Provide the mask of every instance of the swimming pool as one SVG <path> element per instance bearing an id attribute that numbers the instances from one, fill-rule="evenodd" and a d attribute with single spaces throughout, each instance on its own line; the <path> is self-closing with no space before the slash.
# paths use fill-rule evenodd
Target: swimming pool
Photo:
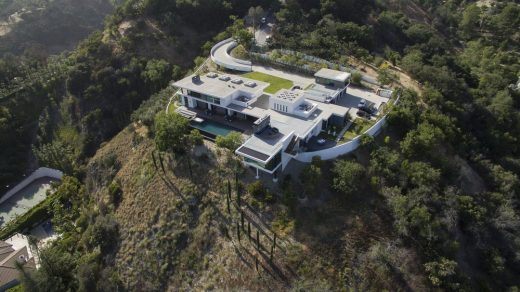
<path id="1" fill-rule="evenodd" d="M 227 136 L 230 132 L 234 131 L 238 131 L 238 130 L 229 126 L 215 122 L 210 120 L 206 120 L 200 123 L 199 123 L 192 121 L 191 124 L 192 127 L 200 130 L 207 133 L 211 134 L 215 136 Z"/>

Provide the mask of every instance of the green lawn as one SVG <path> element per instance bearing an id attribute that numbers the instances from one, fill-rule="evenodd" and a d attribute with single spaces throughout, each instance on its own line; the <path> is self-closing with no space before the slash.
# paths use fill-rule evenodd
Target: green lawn
<path id="1" fill-rule="evenodd" d="M 270 83 L 270 86 L 265 89 L 265 92 L 273 94 L 274 93 L 281 89 L 289 89 L 293 86 L 293 82 L 289 80 L 274 76 L 258 72 L 251 72 L 243 75 L 243 77 L 252 79 L 265 82 Z"/>

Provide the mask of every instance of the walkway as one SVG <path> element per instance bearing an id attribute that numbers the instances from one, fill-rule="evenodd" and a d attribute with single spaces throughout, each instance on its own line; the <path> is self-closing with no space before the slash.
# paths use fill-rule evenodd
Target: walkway
<path id="1" fill-rule="evenodd" d="M 231 56 L 230 52 L 233 48 L 237 46 L 237 44 L 234 40 L 230 38 L 220 42 L 215 45 L 211 50 L 211 58 L 217 65 L 233 70 L 245 72 L 251 72 L 252 70 L 250 61 L 243 60 L 237 59 Z"/>

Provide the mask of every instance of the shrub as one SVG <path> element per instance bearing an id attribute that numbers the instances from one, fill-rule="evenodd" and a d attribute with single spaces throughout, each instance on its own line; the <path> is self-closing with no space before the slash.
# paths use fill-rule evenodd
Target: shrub
<path id="1" fill-rule="evenodd" d="M 373 139 L 375 138 L 365 133 L 363 134 L 362 134 L 360 138 L 360 142 L 363 147 L 368 147 L 369 149 L 372 145 L 373 146 L 375 140 Z"/>
<path id="2" fill-rule="evenodd" d="M 247 188 L 248 193 L 250 193 L 253 197 L 262 199 L 265 197 L 266 191 L 266 190 L 261 181 L 258 180 L 253 183 L 249 184 Z"/>
<path id="3" fill-rule="evenodd" d="M 203 145 L 203 137 L 199 130 L 195 129 L 194 129 L 190 132 L 189 137 L 189 139 L 193 146 L 194 145 Z"/>
<path id="4" fill-rule="evenodd" d="M 216 145 L 221 148 L 225 148 L 231 151 L 233 151 L 239 147 L 243 142 L 243 139 L 241 133 L 233 131 L 226 136 L 217 136 L 216 141 Z"/>
<path id="5" fill-rule="evenodd" d="M 109 195 L 112 203 L 117 206 L 120 202 L 122 198 L 122 190 L 120 184 L 116 182 L 113 182 L 109 185 L 108 190 Z"/>
<path id="6" fill-rule="evenodd" d="M 105 252 L 116 244 L 117 239 L 118 235 L 118 231 L 117 222 L 109 215 L 104 216 L 100 215 L 96 219 L 95 223 L 89 226 L 85 232 L 83 233 L 82 240 L 84 244 L 88 249 L 92 249 L 99 246 L 102 252 Z"/>
<path id="7" fill-rule="evenodd" d="M 355 86 L 356 85 L 360 86 L 361 84 L 362 78 L 362 74 L 358 72 L 353 72 L 351 78 L 352 78 L 352 82 Z"/>
<path id="8" fill-rule="evenodd" d="M 335 175 L 333 179 L 333 186 L 335 190 L 342 192 L 349 195 L 352 194 L 358 190 L 361 184 L 361 181 L 365 173 L 365 170 L 363 166 L 357 162 L 345 160 L 339 160 L 334 164 L 333 172 Z"/>

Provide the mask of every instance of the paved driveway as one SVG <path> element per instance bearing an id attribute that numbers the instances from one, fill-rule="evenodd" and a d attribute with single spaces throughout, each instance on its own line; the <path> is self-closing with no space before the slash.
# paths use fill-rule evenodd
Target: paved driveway
<path id="1" fill-rule="evenodd" d="M 311 138 L 307 144 L 307 152 L 317 151 L 325 149 L 334 147 L 337 144 L 336 141 L 325 139 L 325 143 L 323 144 L 319 144 L 317 141 L 322 138 L 318 136 L 315 136 Z"/>
<path id="2" fill-rule="evenodd" d="M 347 95 L 339 99 L 337 103 L 339 105 L 351 108 L 357 109 L 357 106 L 360 100 L 363 99 L 367 100 L 370 105 L 375 109 L 379 109 L 382 103 L 388 103 L 389 98 L 382 97 L 371 91 L 365 90 L 358 88 L 352 87 L 347 88 Z M 355 112 L 352 113 L 355 114 Z"/>
<path id="3" fill-rule="evenodd" d="M 266 44 L 268 35 L 269 37 L 270 35 L 271 37 L 273 24 L 272 23 L 268 23 L 266 24 L 262 24 L 255 32 L 255 40 L 258 45 L 262 46 Z"/>

